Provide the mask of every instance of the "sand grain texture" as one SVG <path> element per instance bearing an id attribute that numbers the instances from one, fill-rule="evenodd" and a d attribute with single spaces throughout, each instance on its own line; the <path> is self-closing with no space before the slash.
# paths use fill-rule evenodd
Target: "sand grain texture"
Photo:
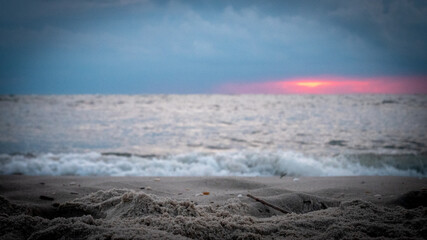
<path id="1" fill-rule="evenodd" d="M 302 178 L 297 183 L 290 178 L 244 178 L 240 177 L 224 178 L 215 177 L 209 178 L 200 177 L 170 178 L 128 177 L 119 178 L 105 177 L 51 177 L 1 176 L 0 191 L 0 239 L 355 239 L 427 239 L 426 179 L 391 177 L 360 177 Z M 290 209 L 292 213 L 284 214 L 247 197 L 246 194 L 251 194 L 279 207 Z M 40 199 L 40 194 L 54 198 L 54 202 Z M 203 191 L 209 191 L 211 195 L 202 195 Z"/>

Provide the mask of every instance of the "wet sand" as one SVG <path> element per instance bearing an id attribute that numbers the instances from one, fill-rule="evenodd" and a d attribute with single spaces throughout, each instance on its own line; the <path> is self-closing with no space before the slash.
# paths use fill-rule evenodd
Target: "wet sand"
<path id="1" fill-rule="evenodd" d="M 423 239 L 427 238 L 427 178 L 396 177 L 304 177 L 298 178 L 282 177 L 108 177 L 0 176 L 0 239 L 201 239 L 349 239 L 390 238 Z M 251 198 L 247 196 L 247 193 L 291 213 L 286 214 Z"/>

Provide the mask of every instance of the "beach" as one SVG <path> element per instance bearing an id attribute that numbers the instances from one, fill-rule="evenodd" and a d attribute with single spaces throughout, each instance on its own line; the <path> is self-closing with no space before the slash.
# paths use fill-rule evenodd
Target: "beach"
<path id="1" fill-rule="evenodd" d="M 36 0 L 32 1 L 1 1 L 0 17 L 0 240 L 50 240 L 87 239 L 91 240 L 170 239 L 237 240 L 250 239 L 427 239 L 427 33 L 427 1 L 415 0 L 327 1 L 207 1 L 95 0 L 57 1 Z"/>
<path id="2" fill-rule="evenodd" d="M 427 208 L 426 101 L 425 95 L 306 95 L 83 95 L 65 95 L 61 96 L 2 96 L 0 104 L 3 113 L 0 117 L 0 239 L 427 239 Z"/>
<path id="3" fill-rule="evenodd" d="M 0 221 L 0 239 L 203 239 L 372 239 L 376 238 L 415 239 L 425 239 L 427 235 L 427 180 L 423 178 L 386 176 L 322 177 L 135 177 L 30 176 L 9 175 L 0 177 L 1 212 Z M 248 197 L 249 194 L 290 213 L 284 213 Z"/>

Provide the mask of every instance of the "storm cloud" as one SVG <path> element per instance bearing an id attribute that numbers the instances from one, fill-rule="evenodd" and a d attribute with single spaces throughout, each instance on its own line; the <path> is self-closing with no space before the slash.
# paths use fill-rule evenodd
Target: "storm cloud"
<path id="1" fill-rule="evenodd" d="M 427 76 L 427 3 L 423 1 L 152 1 L 145 0 L 97 1 L 82 0 L 37 1 L 1 1 L 0 20 L 0 94 L 17 93 L 209 93 L 227 83 L 267 82 L 298 77 L 327 75 L 370 78 L 389 76 Z"/>

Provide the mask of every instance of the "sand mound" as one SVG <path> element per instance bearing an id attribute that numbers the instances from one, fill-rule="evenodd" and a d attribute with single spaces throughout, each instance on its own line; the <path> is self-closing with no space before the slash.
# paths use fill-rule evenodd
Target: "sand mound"
<path id="1" fill-rule="evenodd" d="M 265 197 L 262 199 L 288 212 L 295 213 L 306 213 L 319 210 L 326 209 L 330 207 L 336 207 L 340 205 L 339 201 L 302 193 L 287 193 L 269 197 Z M 253 202 L 250 209 L 253 209 L 248 214 L 259 217 L 270 217 L 276 215 L 282 215 L 282 213 L 273 209 L 262 204 L 257 202 Z M 256 212 L 253 210 L 257 210 Z"/>
<path id="2" fill-rule="evenodd" d="M 0 198 L 0 208 L 2 212 L 0 219 L 0 239 L 157 239 L 275 239 L 279 238 L 312 239 L 339 239 L 354 238 L 365 239 L 382 237 L 392 238 L 422 239 L 427 237 L 427 209 L 423 206 L 413 209 L 406 209 L 399 206 L 391 206 L 387 207 L 360 200 L 340 202 L 301 193 L 290 193 L 263 198 L 271 203 L 282 207 L 286 206 L 295 212 L 290 214 L 274 213 L 270 210 L 270 214 L 266 214 L 265 206 L 248 198 L 231 198 L 222 204 L 197 205 L 189 200 L 175 200 L 126 189 L 113 189 L 105 191 L 99 191 L 60 205 L 54 209 L 56 217 L 52 219 L 37 216 L 37 211 L 31 211 L 31 206 L 20 206 L 10 203 L 6 198 Z"/>
<path id="3" fill-rule="evenodd" d="M 411 191 L 405 194 L 404 194 L 393 202 L 395 203 L 409 209 L 414 208 L 421 206 L 427 207 L 427 190 L 422 190 L 424 191 Z"/>
<path id="4" fill-rule="evenodd" d="M 97 218 L 104 218 L 108 219 L 121 218 L 132 218 L 151 215 L 166 215 L 175 216 L 179 215 L 186 216 L 191 216 L 195 217 L 200 215 L 199 211 L 196 210 L 194 203 L 187 201 L 183 201 L 179 202 L 171 199 L 161 199 L 153 195 L 149 195 L 143 192 L 136 192 L 131 190 L 121 189 L 111 189 L 113 190 L 99 191 L 82 198 L 77 199 L 71 202 L 66 203 L 59 206 L 59 211 L 66 213 L 70 212 L 79 212 L 85 214 L 89 214 Z"/>

